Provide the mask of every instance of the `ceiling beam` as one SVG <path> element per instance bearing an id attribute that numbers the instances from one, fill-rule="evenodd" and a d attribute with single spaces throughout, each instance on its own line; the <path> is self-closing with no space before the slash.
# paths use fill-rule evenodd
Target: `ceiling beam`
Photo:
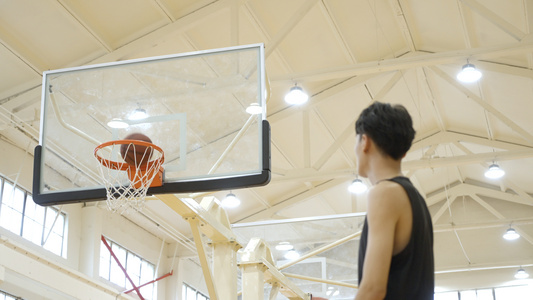
<path id="1" fill-rule="evenodd" d="M 83 28 L 91 37 L 95 41 L 101 46 L 109 53 L 113 50 L 110 44 L 102 38 L 99 34 L 94 31 L 90 25 L 86 22 L 73 10 L 62 0 L 58 0 L 54 1 L 50 1 L 58 6 L 58 10 L 71 21 L 76 24 Z"/>
<path id="2" fill-rule="evenodd" d="M 524 159 L 533 157 L 533 150 L 529 149 L 525 150 L 503 151 L 477 154 L 453 156 L 454 157 L 420 159 L 402 162 L 402 170 L 405 172 L 422 169 L 429 169 L 447 167 L 453 167 L 459 165 L 467 165 L 481 163 L 485 163 L 491 161 L 498 161 Z M 356 173 L 356 168 L 341 169 L 326 171 L 321 171 L 311 168 L 287 170 L 284 176 L 276 176 L 272 178 L 272 182 L 297 181 L 324 180 L 334 178 L 344 178 L 353 177 Z"/>
<path id="3" fill-rule="evenodd" d="M 530 195 L 526 198 L 514 193 L 507 192 L 503 192 L 499 190 L 490 188 L 467 183 L 460 183 L 460 184 L 445 188 L 442 189 L 437 192 L 430 193 L 425 196 L 428 207 L 448 198 L 459 196 L 477 195 L 477 196 L 500 200 L 522 205 L 533 206 L 533 201 L 527 199 L 532 197 Z"/>
<path id="4" fill-rule="evenodd" d="M 462 4 L 460 0 L 457 0 L 457 4 L 459 12 L 461 19 L 461 23 L 463 27 L 464 39 L 465 45 L 467 49 L 472 48 L 472 40 L 475 36 L 475 34 L 473 28 L 471 19 L 466 17 L 465 12 L 464 5 Z"/>
<path id="5" fill-rule="evenodd" d="M 455 223 L 453 224 L 438 224 L 433 226 L 434 230 L 434 233 L 450 232 L 455 230 L 459 231 L 466 230 L 484 230 L 490 228 L 508 228 L 510 224 L 521 226 L 526 225 L 533 225 L 533 218 L 521 218 L 519 219 L 502 219 L 493 221 L 485 222 L 479 222 L 460 224 Z"/>
<path id="6" fill-rule="evenodd" d="M 324 126 L 332 139 L 336 142 L 338 138 L 339 139 L 346 141 L 349 136 L 355 132 L 354 128 L 355 120 L 347 127 L 351 126 L 351 131 L 350 129 L 346 129 L 338 136 L 332 129 L 329 124 L 323 116 L 321 111 L 315 108 L 315 112 L 320 121 Z M 341 144 L 338 148 L 341 152 L 343 156 L 344 160 L 349 166 L 351 168 L 353 168 L 355 163 L 352 155 L 353 151 L 353 147 L 349 147 L 349 150 L 346 150 Z M 316 169 L 316 163 L 312 166 Z M 347 134 L 347 136 L 343 135 Z"/>
<path id="7" fill-rule="evenodd" d="M 382 86 L 378 93 L 376 93 L 373 97 L 373 102 L 378 101 L 382 101 L 384 98 L 392 89 L 403 77 L 403 73 L 401 72 L 394 72 L 394 75 L 388 80 L 386 84 Z"/>
<path id="8" fill-rule="evenodd" d="M 407 21 L 407 17 L 406 16 L 402 5 L 399 0 L 388 0 L 389 3 L 393 11 L 396 18 L 395 18 L 400 29 L 409 50 L 412 52 L 416 51 L 416 48 L 412 33 Z"/>
<path id="9" fill-rule="evenodd" d="M 454 196 L 445 200 L 444 203 L 439 209 L 432 217 L 432 221 L 434 225 L 435 224 L 445 212 L 450 210 L 452 208 L 450 208 L 454 201 L 456 200 L 458 196 Z"/>
<path id="10" fill-rule="evenodd" d="M 510 261 L 495 263 L 491 263 L 479 264 L 481 263 L 470 264 L 463 266 L 452 266 L 445 268 L 439 268 L 435 270 L 435 274 L 455 273 L 462 272 L 480 271 L 487 270 L 506 269 L 511 268 L 515 269 L 521 266 L 524 267 L 533 266 L 533 264 L 531 264 L 531 260 L 523 260 L 519 261 Z"/>
<path id="11" fill-rule="evenodd" d="M 303 158 L 304 168 L 309 168 L 311 165 L 311 143 L 310 122 L 310 118 L 309 114 L 310 114 L 309 110 L 303 110 L 302 115 L 303 115 L 302 119 L 303 137 L 303 150 L 302 148 Z"/>
<path id="12" fill-rule="evenodd" d="M 335 38 L 338 42 L 340 46 L 342 51 L 349 62 L 353 63 L 357 62 L 355 57 L 342 33 L 335 19 L 332 15 L 331 10 L 329 6 L 329 2 L 325 1 L 319 1 L 319 7 L 332 31 Z"/>
<path id="13" fill-rule="evenodd" d="M 525 0 L 523 1 L 522 2 L 522 7 L 525 14 L 526 30 L 528 34 L 529 34 L 533 33 L 533 3 L 530 2 L 532 1 Z M 529 53 L 527 56 L 528 62 L 528 67 L 531 68 L 533 67 L 533 53 Z"/>
<path id="14" fill-rule="evenodd" d="M 440 69 L 436 67 L 429 67 L 432 71 L 458 90 L 460 91 L 480 106 L 486 111 L 490 113 L 499 120 L 521 136 L 528 142 L 533 145 L 533 137 L 530 133 L 519 126 L 512 120 L 506 116 L 496 108 L 486 102 L 480 97 L 475 94 L 464 86 L 458 83 L 455 79 L 451 77 Z"/>
<path id="15" fill-rule="evenodd" d="M 217 0 L 219 1 L 203 2 L 204 6 L 198 7 L 198 3 L 190 5 L 197 10 L 185 9 L 184 10 L 191 13 L 186 14 L 179 18 L 174 22 L 164 26 L 150 33 L 130 42 L 127 44 L 109 53 L 87 63 L 93 64 L 116 61 L 127 59 L 130 55 L 151 47 L 168 36 L 186 32 L 200 23 L 206 22 L 211 15 L 218 13 L 227 9 L 229 9 L 232 0 Z"/>
<path id="16" fill-rule="evenodd" d="M 236 222 L 251 222 L 261 220 L 265 220 L 272 219 L 274 215 L 278 212 L 299 202 L 308 199 L 321 193 L 336 186 L 345 182 L 345 180 L 339 179 L 334 179 L 316 186 L 296 195 L 283 199 L 277 203 L 268 208 L 256 213 L 254 213 L 245 218 Z"/>
<path id="17" fill-rule="evenodd" d="M 370 75 L 360 76 L 349 78 L 331 86 L 330 87 L 319 92 L 310 97 L 310 98 L 306 105 L 306 109 L 310 109 L 315 106 L 330 98 L 330 97 L 347 89 L 353 88 L 362 84 L 369 80 L 369 79 L 374 76 Z M 291 105 L 293 106 L 289 106 L 277 109 L 271 109 L 268 111 L 275 111 L 272 113 L 268 114 L 267 118 L 271 124 L 285 118 L 293 114 L 293 113 L 301 111 L 303 108 L 296 105 Z"/>
<path id="18" fill-rule="evenodd" d="M 301 5 L 297 11 L 290 17 L 289 22 L 284 25 L 276 34 L 265 46 L 265 58 L 268 58 L 270 55 L 279 45 L 294 28 L 309 12 L 315 5 L 318 0 L 306 0 L 303 5 Z"/>
<path id="19" fill-rule="evenodd" d="M 533 150 L 529 149 L 525 150 L 516 150 L 481 153 L 469 155 L 460 155 L 451 157 L 435 158 L 415 160 L 405 161 L 402 164 L 402 170 L 427 169 L 445 167 L 449 167 L 459 165 L 466 165 L 485 162 L 494 161 L 514 160 L 528 158 L 533 158 Z"/>
<path id="20" fill-rule="evenodd" d="M 355 131 L 354 124 L 355 124 L 355 120 L 348 125 L 338 137 L 334 138 L 334 142 L 326 150 L 320 157 L 320 158 L 316 160 L 313 166 L 314 169 L 317 170 L 321 169 L 323 166 L 333 155 L 342 145 Z"/>
<path id="21" fill-rule="evenodd" d="M 531 244 L 533 245 L 533 236 L 529 235 L 528 232 L 529 231 L 524 230 L 521 226 L 517 226 L 514 222 L 511 224 L 515 224 L 514 229 L 520 234 L 521 238 L 523 238 Z"/>
<path id="22" fill-rule="evenodd" d="M 462 143 L 469 143 L 488 147 L 492 148 L 510 150 L 524 150 L 528 149 L 533 150 L 533 146 L 511 142 L 500 141 L 494 140 L 490 140 L 484 137 L 481 137 L 464 133 L 449 131 L 435 133 L 428 137 L 415 141 L 411 147 L 410 151 L 414 151 L 428 147 L 437 144 L 444 144 L 457 142 Z"/>
<path id="23" fill-rule="evenodd" d="M 230 43 L 235 46 L 240 45 L 239 39 L 240 35 L 239 25 L 240 25 L 239 13 L 241 5 L 241 1 L 239 0 L 233 0 L 233 2 L 230 6 Z"/>
<path id="24" fill-rule="evenodd" d="M 44 70 L 47 70 L 47 64 L 32 51 L 19 42 L 7 31 L 4 28 L 0 27 L 0 44 L 9 52 L 23 63 L 36 74 L 40 76 Z"/>
<path id="25" fill-rule="evenodd" d="M 469 194 L 471 195 L 467 195 L 470 197 L 488 211 L 499 219 L 502 220 L 506 219 L 505 216 L 504 216 L 493 207 L 485 201 L 478 196 L 474 194 Z"/>
<path id="26" fill-rule="evenodd" d="M 521 197 L 530 201 L 533 203 L 533 196 L 530 195 L 526 193 L 523 189 L 519 188 L 516 184 L 507 178 L 503 178 L 500 182 L 500 189 L 501 191 L 505 191 L 505 186 L 509 187 L 510 188 Z M 472 152 L 461 144 L 459 143 L 455 143 L 458 148 L 466 154 L 468 155 L 475 154 Z M 489 167 L 488 163 L 481 163 L 482 167 L 486 169 Z"/>
<path id="27" fill-rule="evenodd" d="M 430 84 L 425 68 L 418 68 L 417 71 L 417 77 L 423 91 L 426 95 L 431 104 L 432 110 L 434 116 L 437 121 L 438 128 L 442 132 L 446 130 L 446 125 L 441 115 L 438 103 L 442 101 L 436 97 L 432 87 L 434 84 Z"/>
<path id="28" fill-rule="evenodd" d="M 260 39 L 267 41 L 272 40 L 272 37 L 268 33 L 265 25 L 261 21 L 255 12 L 252 6 L 252 1 L 246 1 L 243 7 L 243 11 L 245 15 L 248 19 L 259 35 Z M 292 72 L 290 67 L 286 59 L 281 55 L 279 55 L 279 50 L 278 48 L 274 49 L 278 54 L 276 57 L 280 62 L 280 66 L 282 67 L 284 72 Z"/>
<path id="29" fill-rule="evenodd" d="M 174 22 L 176 19 L 173 15 L 170 10 L 165 3 L 160 0 L 152 0 L 151 3 L 156 9 L 163 17 L 168 19 L 169 22 Z"/>
<path id="30" fill-rule="evenodd" d="M 480 61 L 482 60 L 476 62 L 476 67 L 483 71 L 486 71 L 517 76 L 533 79 L 533 70 L 527 67 L 507 65 L 505 64 L 487 61 Z"/>
<path id="31" fill-rule="evenodd" d="M 364 75 L 428 66 L 447 64 L 456 64 L 462 62 L 467 58 L 471 60 L 484 60 L 517 54 L 528 53 L 533 51 L 533 38 L 528 38 L 532 35 L 528 35 L 522 42 L 487 47 L 432 53 L 418 53 L 397 58 L 338 66 L 290 74 L 274 76 L 270 77 L 271 81 L 282 81 L 291 82 L 295 80 L 302 81 L 317 81 L 344 78 L 360 75 Z"/>
<path id="32" fill-rule="evenodd" d="M 17 99 L 27 93 L 31 92 L 35 89 L 38 89 L 40 94 L 42 87 L 42 77 L 39 73 L 38 76 L 35 76 L 34 79 L 29 80 L 20 85 L 15 86 L 4 91 L 0 93 L 0 105 L 5 105 L 5 104 Z"/>
<path id="33" fill-rule="evenodd" d="M 522 40 L 526 34 L 507 21 L 501 17 L 496 13 L 488 9 L 475 0 L 461 0 L 461 2 L 468 6 L 473 11 L 477 13 L 488 21 L 502 30 L 518 41 Z"/>

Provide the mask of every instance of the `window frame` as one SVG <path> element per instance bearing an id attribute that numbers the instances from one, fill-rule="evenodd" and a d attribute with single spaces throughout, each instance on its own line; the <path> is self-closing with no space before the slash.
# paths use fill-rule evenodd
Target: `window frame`
<path id="1" fill-rule="evenodd" d="M 59 209 L 54 206 L 40 206 L 33 201 L 33 195 L 28 191 L 13 182 L 2 176 L 0 176 L 0 218 L 2 217 L 2 208 L 10 208 L 14 210 L 14 207 L 10 206 L 4 198 L 4 193 L 8 183 L 13 189 L 13 193 L 10 195 L 15 202 L 16 193 L 22 193 L 22 210 L 20 213 L 20 228 L 15 231 L 10 228 L 4 226 L 0 220 L 0 227 L 10 232 L 19 236 L 25 240 L 30 242 L 54 254 L 66 259 L 67 257 L 68 233 L 68 215 L 59 208 Z M 56 223 L 59 217 L 61 217 L 63 223 L 60 234 L 57 234 L 61 240 L 60 244 L 57 248 L 57 252 L 50 247 L 46 247 L 51 235 L 54 234 Z M 30 226 L 27 222 L 34 221 L 39 227 L 40 231 L 40 241 L 39 243 L 27 237 L 24 231 L 25 227 Z M 34 205 L 37 207 L 42 207 L 43 216 L 42 220 L 37 220 L 27 215 L 28 205 Z M 47 219 L 51 214 L 56 216 L 49 229 L 47 227 Z"/>
<path id="2" fill-rule="evenodd" d="M 182 284 L 182 296 L 183 300 L 187 300 L 188 298 L 188 289 L 192 290 L 194 292 L 194 296 L 195 300 L 210 300 L 209 296 L 207 295 L 206 295 L 190 285 L 184 282 Z M 199 296 L 203 297 L 199 299 Z"/>
<path id="3" fill-rule="evenodd" d="M 142 282 L 143 278 L 143 267 L 149 266 L 153 273 L 152 273 L 150 281 L 156 277 L 156 265 L 141 256 L 118 243 L 107 237 L 102 234 L 102 239 L 104 237 L 116 256 L 115 250 L 118 249 L 125 252 L 124 262 L 121 261 L 121 263 L 128 273 L 128 275 L 137 287 L 147 282 Z M 127 290 L 133 289 L 130 282 L 127 279 L 125 274 L 120 268 L 103 242 L 104 241 L 100 241 L 100 254 L 98 268 L 98 276 L 104 280 L 110 283 Z M 149 297 L 142 295 L 147 299 L 157 299 L 157 281 L 139 288 L 143 293 L 143 289 L 152 291 Z M 131 275 L 128 266 L 128 261 L 132 259 L 139 259 L 139 274 Z M 112 280 L 113 274 L 116 270 L 120 271 L 119 277 L 123 277 L 124 281 L 124 285 Z M 106 251 L 105 258 L 107 260 L 105 269 L 102 268 L 102 251 Z M 107 277 L 102 276 L 102 271 L 107 271 Z"/>

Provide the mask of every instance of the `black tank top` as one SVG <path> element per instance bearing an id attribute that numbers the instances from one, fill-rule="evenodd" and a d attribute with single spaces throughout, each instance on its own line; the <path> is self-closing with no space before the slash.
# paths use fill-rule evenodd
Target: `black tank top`
<path id="1" fill-rule="evenodd" d="M 426 204 L 423 198 L 407 177 L 396 177 L 388 180 L 400 184 L 406 192 L 410 201 L 412 209 L 413 221 L 411 236 L 406 248 L 392 257 L 387 287 L 386 300 L 423 300 L 434 299 L 434 267 L 433 244 L 433 231 L 431 217 Z M 366 252 L 368 232 L 368 226 L 366 218 L 360 240 L 358 263 L 358 273 L 359 283 L 361 283 L 364 260 Z"/>

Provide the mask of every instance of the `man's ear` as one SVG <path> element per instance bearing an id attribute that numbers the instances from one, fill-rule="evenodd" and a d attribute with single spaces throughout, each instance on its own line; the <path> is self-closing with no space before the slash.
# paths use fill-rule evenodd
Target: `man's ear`
<path id="1" fill-rule="evenodd" d="M 361 136 L 361 140 L 360 140 L 363 152 L 367 153 L 370 149 L 372 141 L 371 140 L 366 134 L 362 134 Z"/>

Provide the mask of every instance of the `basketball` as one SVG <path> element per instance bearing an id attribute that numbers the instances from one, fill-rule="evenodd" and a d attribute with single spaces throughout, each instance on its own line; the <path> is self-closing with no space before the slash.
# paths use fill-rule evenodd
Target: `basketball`
<path id="1" fill-rule="evenodd" d="M 136 145 L 132 143 L 127 144 L 122 144 L 120 150 L 122 157 L 127 164 L 138 166 L 145 164 L 150 161 L 153 152 L 153 148 L 140 145 Z M 131 133 L 123 139 L 128 140 L 135 140 L 147 142 L 152 143 L 151 139 L 147 136 L 141 133 Z"/>

